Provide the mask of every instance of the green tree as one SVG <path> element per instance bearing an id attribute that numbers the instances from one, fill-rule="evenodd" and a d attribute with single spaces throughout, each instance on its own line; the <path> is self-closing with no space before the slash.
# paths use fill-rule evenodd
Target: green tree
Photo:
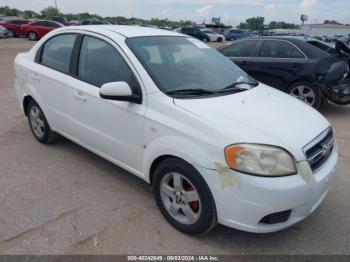
<path id="1" fill-rule="evenodd" d="M 25 10 L 22 15 L 23 18 L 28 19 L 38 18 L 40 15 L 37 13 L 33 11 L 29 10 Z"/>
<path id="2" fill-rule="evenodd" d="M 61 15 L 60 14 L 59 10 L 54 7 L 50 6 L 46 8 L 41 11 L 41 15 L 43 18 L 55 16 Z"/>
<path id="3" fill-rule="evenodd" d="M 282 21 L 282 22 L 273 21 L 268 24 L 268 29 L 295 29 L 299 28 L 299 26 L 295 24 L 291 23 L 287 23 Z"/>
<path id="4" fill-rule="evenodd" d="M 4 6 L 6 7 L 0 7 L 0 13 L 6 16 L 20 16 L 21 14 L 21 12 L 17 9 L 13 9 L 8 6 Z"/>
<path id="5" fill-rule="evenodd" d="M 337 24 L 339 25 L 342 24 L 334 20 L 326 20 L 322 23 L 325 24 Z"/>
<path id="6" fill-rule="evenodd" d="M 259 31 L 264 30 L 264 24 L 265 18 L 263 17 L 257 16 L 259 17 L 254 17 L 246 19 L 247 20 L 243 23 L 242 21 L 239 25 L 238 28 L 248 30 L 255 31 Z"/>

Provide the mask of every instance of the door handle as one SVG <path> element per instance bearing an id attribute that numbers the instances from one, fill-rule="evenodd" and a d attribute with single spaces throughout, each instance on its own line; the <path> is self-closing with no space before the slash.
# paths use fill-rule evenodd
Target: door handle
<path id="1" fill-rule="evenodd" d="M 248 65 L 248 61 L 245 60 L 240 63 L 243 65 Z"/>
<path id="2" fill-rule="evenodd" d="M 74 92 L 74 95 L 75 99 L 80 101 L 85 102 L 87 99 L 83 92 L 79 91 L 75 91 L 77 92 Z"/>
<path id="3" fill-rule="evenodd" d="M 293 68 L 298 68 L 299 66 L 299 64 L 297 63 L 292 63 L 291 66 Z"/>
<path id="4" fill-rule="evenodd" d="M 33 73 L 32 75 L 32 79 L 36 81 L 40 81 L 41 79 L 40 75 L 36 73 Z"/>

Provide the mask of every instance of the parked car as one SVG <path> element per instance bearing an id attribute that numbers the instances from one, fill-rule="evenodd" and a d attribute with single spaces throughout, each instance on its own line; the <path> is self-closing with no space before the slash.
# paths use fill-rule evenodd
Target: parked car
<path id="1" fill-rule="evenodd" d="M 185 34 L 196 38 L 204 42 L 210 42 L 210 38 L 207 34 L 202 31 L 202 28 L 194 27 L 182 27 L 180 31 L 183 34 Z"/>
<path id="2" fill-rule="evenodd" d="M 7 28 L 8 32 L 8 36 L 11 37 L 23 36 L 22 25 L 28 24 L 31 21 L 24 19 L 11 19 L 1 22 L 0 23 L 3 27 Z"/>
<path id="3" fill-rule="evenodd" d="M 225 37 L 222 35 L 215 32 L 211 30 L 205 29 L 200 30 L 207 35 L 209 38 L 211 43 L 212 42 L 221 42 L 225 41 Z"/>
<path id="4" fill-rule="evenodd" d="M 251 32 L 239 29 L 228 29 L 224 34 L 225 38 L 229 41 L 231 41 L 247 37 L 250 37 L 254 35 Z"/>
<path id="5" fill-rule="evenodd" d="M 85 19 L 87 20 L 82 20 L 80 24 L 81 25 L 104 25 L 109 24 L 109 23 L 105 21 L 101 21 L 96 19 Z"/>
<path id="6" fill-rule="evenodd" d="M 347 62 L 342 59 L 333 56 L 323 50 L 294 37 L 260 37 L 258 38 L 246 38 L 233 43 L 218 49 L 221 53 L 228 57 L 252 77 L 261 82 L 286 92 L 295 97 L 316 108 L 319 108 L 323 101 L 327 99 L 339 104 L 350 104 L 350 89 L 347 77 L 349 73 Z"/>
<path id="7" fill-rule="evenodd" d="M 68 21 L 66 17 L 58 16 L 50 16 L 52 17 L 47 17 L 46 20 L 58 22 L 66 26 L 68 23 Z"/>
<path id="8" fill-rule="evenodd" d="M 0 26 L 0 38 L 7 38 L 8 34 L 8 30 L 4 27 L 1 25 Z"/>
<path id="9" fill-rule="evenodd" d="M 79 27 L 60 28 L 48 34 L 28 52 L 18 54 L 15 60 L 15 85 L 19 103 L 27 117 L 34 137 L 43 144 L 53 142 L 62 135 L 129 171 L 152 185 L 157 203 L 163 215 L 176 229 L 189 234 L 206 233 L 218 223 L 250 232 L 271 232 L 289 227 L 309 216 L 325 198 L 330 187 L 338 156 L 333 130 L 328 121 L 314 109 L 283 93 L 257 82 L 216 51 L 197 39 L 169 31 L 131 26 L 92 26 L 86 29 Z"/>
<path id="10" fill-rule="evenodd" d="M 63 24 L 53 21 L 42 20 L 40 21 L 36 21 L 22 26 L 21 30 L 22 30 L 24 35 L 31 41 L 35 41 L 41 38 L 51 31 L 53 30 L 64 26 Z"/>

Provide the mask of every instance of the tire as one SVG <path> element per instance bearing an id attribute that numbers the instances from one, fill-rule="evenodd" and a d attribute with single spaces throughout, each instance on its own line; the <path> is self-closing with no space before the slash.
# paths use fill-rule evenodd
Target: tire
<path id="1" fill-rule="evenodd" d="M 30 128 L 34 136 L 37 140 L 38 141 L 43 144 L 49 144 L 54 142 L 58 140 L 60 137 L 58 134 L 52 131 L 47 121 L 45 116 L 42 111 L 42 110 L 38 104 L 33 100 L 29 103 L 29 104 L 27 108 L 27 116 Z"/>
<path id="2" fill-rule="evenodd" d="M 38 37 L 36 33 L 31 31 L 32 32 L 28 32 L 27 34 L 27 38 L 31 41 L 37 41 L 38 39 Z"/>
<path id="3" fill-rule="evenodd" d="M 217 42 L 221 43 L 223 40 L 220 36 L 217 40 Z"/>
<path id="4" fill-rule="evenodd" d="M 203 234 L 208 232 L 216 226 L 217 222 L 215 203 L 209 188 L 205 181 L 196 169 L 188 163 L 180 159 L 174 158 L 169 158 L 160 163 L 154 171 L 153 180 L 153 188 L 156 202 L 162 214 L 173 227 L 182 232 L 190 235 Z M 195 201 L 188 201 L 191 199 Z M 180 182 L 174 182 L 175 180 Z"/>
<path id="5" fill-rule="evenodd" d="M 8 30 L 8 37 L 16 37 L 16 33 L 12 30 Z"/>
<path id="6" fill-rule="evenodd" d="M 322 103 L 323 99 L 322 91 L 321 91 L 320 87 L 316 86 L 309 82 L 305 81 L 300 81 L 293 84 L 287 89 L 287 93 L 298 99 L 315 108 L 315 109 L 319 109 Z"/>

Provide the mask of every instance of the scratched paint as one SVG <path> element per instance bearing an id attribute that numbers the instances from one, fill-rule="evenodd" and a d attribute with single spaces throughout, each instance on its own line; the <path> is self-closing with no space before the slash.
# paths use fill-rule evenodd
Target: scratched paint
<path id="1" fill-rule="evenodd" d="M 218 173 L 220 182 L 223 189 L 227 188 L 228 187 L 236 187 L 234 186 L 240 187 L 240 180 L 238 176 L 228 167 L 224 164 L 221 163 L 217 161 L 214 161 L 217 173 Z"/>

